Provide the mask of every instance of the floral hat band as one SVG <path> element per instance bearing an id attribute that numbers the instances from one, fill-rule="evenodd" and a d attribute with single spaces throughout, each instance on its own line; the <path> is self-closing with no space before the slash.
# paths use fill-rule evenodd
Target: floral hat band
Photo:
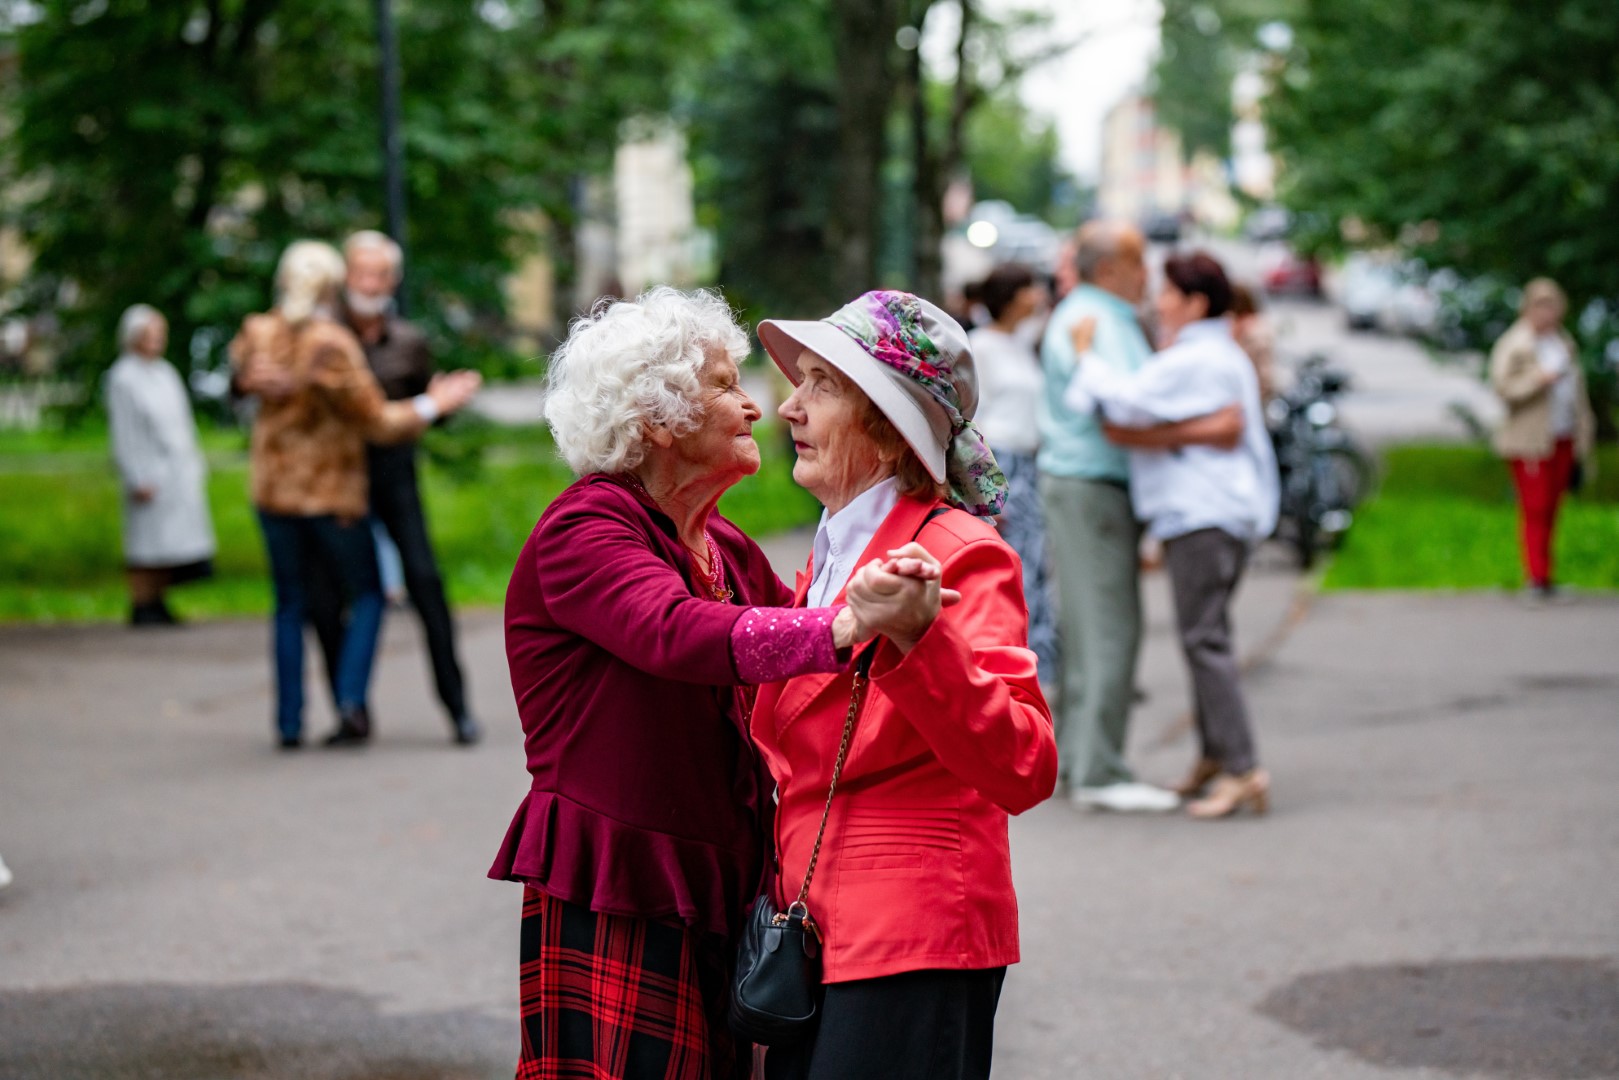
<path id="1" fill-rule="evenodd" d="M 935 305 L 910 293 L 879 289 L 865 294 L 818 322 L 768 320 L 759 325 L 760 340 L 789 378 L 798 382 L 797 355 L 789 341 L 818 354 L 837 367 L 861 388 L 916 452 L 934 479 L 948 486 L 952 503 L 980 517 L 1000 514 L 1008 495 L 1007 483 L 988 446 L 970 419 L 977 406 L 977 383 L 973 357 L 964 331 L 952 317 Z"/>

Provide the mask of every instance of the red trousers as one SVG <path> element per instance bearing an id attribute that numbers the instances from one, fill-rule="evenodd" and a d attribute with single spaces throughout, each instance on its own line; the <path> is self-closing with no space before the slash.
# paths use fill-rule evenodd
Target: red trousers
<path id="1" fill-rule="evenodd" d="M 1557 440 L 1551 457 L 1544 459 L 1510 459 L 1510 465 L 1519 498 L 1521 517 L 1521 539 L 1524 562 L 1530 583 L 1537 586 L 1549 585 L 1552 580 L 1552 544 L 1555 520 L 1560 501 L 1568 486 L 1574 462 L 1573 440 L 1565 438 Z"/>

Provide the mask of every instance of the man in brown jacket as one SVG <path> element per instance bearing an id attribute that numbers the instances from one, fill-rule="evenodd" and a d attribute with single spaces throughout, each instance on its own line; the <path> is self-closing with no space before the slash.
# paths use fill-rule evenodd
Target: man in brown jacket
<path id="1" fill-rule="evenodd" d="M 328 744 L 364 743 L 371 731 L 366 699 L 383 609 L 368 515 L 367 442 L 395 442 L 417 437 L 435 418 L 463 407 L 481 382 L 475 372 L 438 375 L 410 402 L 386 400 L 353 334 L 334 317 L 345 270 L 341 256 L 327 244 L 301 240 L 288 248 L 277 269 L 277 308 L 265 314 L 249 316 L 230 349 L 242 390 L 262 396 L 252 435 L 251 470 L 252 496 L 265 537 L 276 598 L 274 626 L 278 734 L 282 748 L 291 749 L 301 744 L 303 700 L 303 626 L 309 601 L 306 566 L 321 561 L 333 567 L 351 611 L 331 677 L 341 722 Z"/>
<path id="2" fill-rule="evenodd" d="M 383 526 L 399 552 L 406 590 L 421 623 L 437 695 L 445 708 L 456 744 L 472 745 L 482 734 L 468 707 L 465 683 L 457 654 L 454 623 L 426 523 L 417 474 L 417 438 L 397 442 L 372 441 L 366 451 L 371 513 Z M 366 230 L 350 235 L 343 246 L 347 274 L 342 307 L 346 323 L 358 338 L 369 368 L 389 401 L 407 400 L 425 391 L 436 369 L 424 333 L 394 312 L 393 298 L 402 277 L 402 252 L 398 244 L 380 232 Z M 344 619 L 335 588 L 313 588 L 310 615 L 330 671 L 335 670 Z M 315 584 L 319 584 L 325 566 L 313 565 Z"/>

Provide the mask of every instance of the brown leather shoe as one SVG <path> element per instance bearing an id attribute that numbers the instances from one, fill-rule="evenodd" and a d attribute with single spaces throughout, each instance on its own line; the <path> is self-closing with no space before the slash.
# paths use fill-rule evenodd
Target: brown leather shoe
<path id="1" fill-rule="evenodd" d="M 1187 809 L 1189 816 L 1200 819 L 1216 819 L 1230 816 L 1245 808 L 1257 815 L 1263 815 L 1268 811 L 1269 775 L 1264 769 L 1257 767 L 1239 776 L 1222 773 L 1215 778 L 1207 795 L 1203 798 L 1188 804 Z"/>
<path id="2" fill-rule="evenodd" d="M 1208 758 L 1200 758 L 1182 781 L 1171 789 L 1184 799 L 1191 799 L 1201 795 L 1210 782 L 1221 773 L 1217 762 Z"/>

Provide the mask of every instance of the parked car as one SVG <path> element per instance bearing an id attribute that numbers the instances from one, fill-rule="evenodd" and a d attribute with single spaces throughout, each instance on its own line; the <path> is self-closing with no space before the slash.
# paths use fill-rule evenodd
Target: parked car
<path id="1" fill-rule="evenodd" d="M 1245 236 L 1251 241 L 1257 243 L 1268 243 L 1286 239 L 1291 233 L 1294 222 L 1292 213 L 1283 207 L 1275 206 L 1264 206 L 1256 209 L 1248 215 L 1243 227 Z"/>
<path id="2" fill-rule="evenodd" d="M 1262 250 L 1260 256 L 1261 281 L 1266 292 L 1272 295 L 1288 295 L 1316 297 L 1321 296 L 1321 273 L 1319 265 L 1313 257 L 1300 255 L 1285 244 L 1276 243 Z"/>
<path id="3" fill-rule="evenodd" d="M 1412 259 L 1398 265 L 1394 270 L 1395 286 L 1378 313 L 1378 326 L 1389 333 L 1424 339 L 1432 339 L 1438 331 L 1439 302 L 1434 291 L 1429 284 L 1430 275 L 1425 264 L 1419 260 Z"/>
<path id="4" fill-rule="evenodd" d="M 1142 222 L 1142 232 L 1150 242 L 1168 245 L 1179 244 L 1182 232 L 1182 219 L 1178 214 L 1162 211 L 1149 214 Z"/>
<path id="5" fill-rule="evenodd" d="M 1397 276 L 1390 261 L 1369 253 L 1357 252 L 1347 258 L 1339 278 L 1338 301 L 1344 312 L 1347 325 L 1350 330 L 1376 329 L 1380 314 L 1398 286 Z"/>

